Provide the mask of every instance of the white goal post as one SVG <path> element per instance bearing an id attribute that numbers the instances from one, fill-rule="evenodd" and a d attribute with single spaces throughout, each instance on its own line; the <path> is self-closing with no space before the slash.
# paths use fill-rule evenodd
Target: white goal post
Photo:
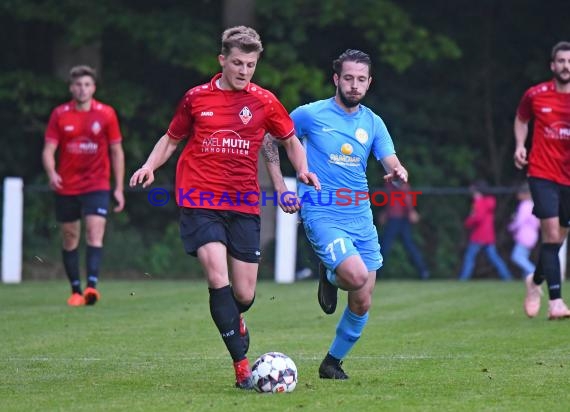
<path id="1" fill-rule="evenodd" d="M 3 182 L 3 209 L 2 232 L 2 283 L 20 283 L 22 279 L 22 260 L 23 216 L 23 179 L 19 177 L 6 177 Z"/>
<path id="2" fill-rule="evenodd" d="M 295 280 L 296 264 L 297 242 L 298 218 L 298 213 L 291 214 L 287 214 L 277 207 L 276 216 L 275 251 L 275 258 L 274 279 L 276 283 L 293 283 Z M 296 179 L 291 177 L 284 177 L 285 183 L 289 191 L 296 193 Z"/>

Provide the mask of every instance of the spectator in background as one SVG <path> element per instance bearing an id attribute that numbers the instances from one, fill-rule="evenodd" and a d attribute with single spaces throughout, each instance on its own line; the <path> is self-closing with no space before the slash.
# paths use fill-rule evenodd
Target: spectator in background
<path id="1" fill-rule="evenodd" d="M 122 139 L 116 114 L 113 108 L 93 99 L 96 88 L 96 71 L 88 66 L 76 66 L 71 69 L 69 90 L 72 96 L 72 100 L 55 108 L 51 114 L 45 134 L 45 140 L 42 156 L 43 165 L 49 180 L 49 184 L 55 193 L 55 209 L 56 219 L 60 223 L 62 235 L 62 257 L 65 270 L 71 285 L 72 293 L 67 302 L 71 306 L 93 305 L 101 298 L 97 288 L 103 248 L 103 241 L 110 200 L 110 176 L 112 167 L 115 186 L 113 196 L 117 203 L 114 212 L 123 211 L 124 203 L 124 154 L 121 143 Z M 81 231 L 81 219 L 84 219 L 86 228 L 86 253 L 87 287 L 83 292 L 81 287 L 78 249 Z M 58 150 L 57 168 L 55 155 Z"/>
<path id="2" fill-rule="evenodd" d="M 515 244 L 511 254 L 511 259 L 521 270 L 522 279 L 524 279 L 527 287 L 527 292 L 533 288 L 532 279 L 535 270 L 535 266 L 531 261 L 529 257 L 539 238 L 539 233 L 540 221 L 532 212 L 534 204 L 531 197 L 530 190 L 526 182 L 519 189 L 517 193 L 517 197 L 519 201 L 514 217 L 508 228 L 512 233 Z"/>
<path id="3" fill-rule="evenodd" d="M 472 185 L 470 189 L 473 197 L 473 201 L 471 213 L 467 218 L 464 223 L 469 232 L 469 242 L 464 256 L 463 265 L 458 280 L 465 281 L 470 279 L 475 266 L 475 262 L 477 255 L 481 249 L 484 249 L 487 256 L 499 273 L 502 280 L 507 281 L 512 280 L 512 276 L 505 263 L 497 252 L 495 244 L 495 239 L 494 216 L 496 204 L 496 198 L 487 192 L 488 188 L 486 182 L 482 181 L 478 181 Z"/>
<path id="4" fill-rule="evenodd" d="M 394 242 L 400 237 L 409 257 L 417 271 L 420 279 L 425 280 L 429 279 L 430 274 L 420 251 L 413 239 L 412 230 L 412 225 L 419 222 L 420 216 L 413 204 L 411 196 L 404 196 L 402 202 L 396 201 L 389 201 L 383 210 L 379 214 L 379 222 L 382 232 L 380 241 L 381 245 L 381 250 L 385 265 Z M 406 183 L 396 187 L 391 183 L 387 183 L 385 187 L 386 195 L 388 199 L 392 199 L 391 193 L 395 191 L 405 193 L 409 193 L 411 190 L 410 184 Z"/>

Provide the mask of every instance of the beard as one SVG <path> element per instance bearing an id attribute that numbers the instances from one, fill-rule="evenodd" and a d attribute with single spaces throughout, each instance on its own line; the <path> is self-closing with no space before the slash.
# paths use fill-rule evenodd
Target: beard
<path id="1" fill-rule="evenodd" d="M 570 72 L 566 71 L 562 71 L 564 72 L 556 72 L 554 73 L 554 77 L 559 84 L 565 85 L 570 83 L 570 76 L 568 76 L 564 78 L 562 76 L 563 73 L 567 74 L 570 73 Z"/>
<path id="2" fill-rule="evenodd" d="M 363 96 L 347 96 L 337 85 L 337 92 L 340 99 L 344 106 L 348 108 L 352 108 L 357 106 L 360 102 L 362 100 Z"/>

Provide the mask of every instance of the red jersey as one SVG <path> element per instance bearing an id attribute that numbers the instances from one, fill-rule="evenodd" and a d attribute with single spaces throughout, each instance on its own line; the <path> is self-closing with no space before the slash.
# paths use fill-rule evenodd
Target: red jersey
<path id="1" fill-rule="evenodd" d="M 110 190 L 110 171 L 109 144 L 121 142 L 122 138 L 116 114 L 112 107 L 92 99 L 90 111 L 76 111 L 74 101 L 63 104 L 57 107 L 52 111 L 45 134 L 45 140 L 58 145 L 57 173 L 62 177 L 62 188 L 56 191 L 59 195 L 75 195 L 100 190 Z"/>
<path id="2" fill-rule="evenodd" d="M 570 185 L 570 93 L 561 93 L 556 91 L 554 80 L 530 87 L 523 96 L 517 109 L 517 115 L 519 119 L 526 122 L 534 117 L 534 123 L 532 141 L 532 146 L 529 157 L 528 176 L 546 179 L 564 185 Z"/>
<path id="3" fill-rule="evenodd" d="M 490 195 L 485 195 L 474 199 L 473 201 L 471 214 L 466 219 L 464 223 L 465 227 L 470 231 L 469 240 L 471 242 L 486 245 L 495 243 L 495 237 L 494 218 L 496 203 L 495 197 Z"/>
<path id="4" fill-rule="evenodd" d="M 189 138 L 177 162 L 175 195 L 178 205 L 184 207 L 235 211 L 252 214 L 259 214 L 259 205 L 268 202 L 278 203 L 260 192 L 258 181 L 258 154 L 266 132 L 279 139 L 286 139 L 294 135 L 294 125 L 286 110 L 273 94 L 253 83 L 249 83 L 244 90 L 236 91 L 221 90 L 216 83 L 222 74 L 216 74 L 209 83 L 192 88 L 184 95 L 170 124 L 167 133 L 170 138 L 177 140 Z"/>

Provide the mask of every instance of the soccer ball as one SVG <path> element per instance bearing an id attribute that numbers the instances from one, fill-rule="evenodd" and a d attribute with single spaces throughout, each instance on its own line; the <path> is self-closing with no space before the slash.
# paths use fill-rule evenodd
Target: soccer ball
<path id="1" fill-rule="evenodd" d="M 297 383 L 298 377 L 297 367 L 291 358 L 284 354 L 279 352 L 269 352 L 260 356 L 255 362 L 252 368 L 252 373 L 255 391 L 267 393 L 292 392 L 295 388 Z"/>

